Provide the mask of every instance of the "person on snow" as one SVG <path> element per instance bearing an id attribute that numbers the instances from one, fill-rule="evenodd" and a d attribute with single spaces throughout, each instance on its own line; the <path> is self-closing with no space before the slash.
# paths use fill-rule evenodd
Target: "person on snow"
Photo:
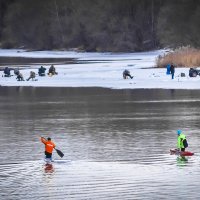
<path id="1" fill-rule="evenodd" d="M 46 67 L 45 69 L 42 65 L 38 70 L 39 77 L 40 76 L 45 76 Z"/>
<path id="2" fill-rule="evenodd" d="M 30 79 L 34 80 L 36 76 L 35 73 L 36 72 L 30 71 L 30 77 L 26 80 L 29 81 Z"/>
<path id="3" fill-rule="evenodd" d="M 54 65 L 51 65 L 50 69 L 49 67 L 49 71 L 48 75 L 52 76 L 53 75 L 57 75 L 59 73 L 57 73 L 55 68 Z"/>
<path id="4" fill-rule="evenodd" d="M 172 78 L 173 79 L 174 79 L 175 67 L 173 64 L 171 64 L 170 69 L 171 74 Z"/>
<path id="5" fill-rule="evenodd" d="M 17 77 L 19 74 L 20 73 L 18 68 L 16 68 L 14 69 L 14 73 Z"/>
<path id="6" fill-rule="evenodd" d="M 130 75 L 130 71 L 126 69 L 123 71 L 123 78 L 126 79 L 128 78 L 126 77 L 130 77 L 132 80 L 133 76 Z"/>
<path id="7" fill-rule="evenodd" d="M 16 81 L 24 81 L 24 79 L 22 73 L 19 72 L 19 73 L 16 79 L 18 80 Z"/>
<path id="8" fill-rule="evenodd" d="M 7 67 L 5 67 L 4 72 L 5 76 L 4 74 L 4 77 L 10 77 L 12 75 L 10 73 L 11 69 Z"/>
<path id="9" fill-rule="evenodd" d="M 52 142 L 50 137 L 47 138 L 47 140 L 43 137 L 41 137 L 41 141 L 45 146 L 45 155 L 46 159 L 48 159 L 52 160 L 52 153 L 54 149 L 56 146 L 53 142 Z"/>
<path id="10" fill-rule="evenodd" d="M 169 75 L 171 74 L 170 67 L 171 69 L 171 65 L 169 64 L 167 64 L 166 67 L 167 69 L 166 74 Z"/>
<path id="11" fill-rule="evenodd" d="M 177 130 L 177 136 L 178 134 L 177 142 L 177 146 L 178 150 L 182 151 L 183 152 L 186 150 L 184 149 L 188 147 L 188 143 L 187 142 L 186 137 L 182 132 L 181 130 Z"/>

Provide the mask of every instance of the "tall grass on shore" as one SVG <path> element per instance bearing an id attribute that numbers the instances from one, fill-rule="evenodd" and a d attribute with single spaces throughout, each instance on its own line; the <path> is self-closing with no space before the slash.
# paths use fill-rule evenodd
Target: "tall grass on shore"
<path id="1" fill-rule="evenodd" d="M 180 67 L 196 67 L 200 66 L 200 50 L 198 49 L 193 48 L 189 47 L 182 47 L 178 49 L 177 49 L 172 52 L 170 52 L 162 56 L 159 56 L 156 61 L 156 66 L 160 68 L 165 67 L 166 67 L 167 64 L 169 64 L 173 63 L 175 66 Z"/>

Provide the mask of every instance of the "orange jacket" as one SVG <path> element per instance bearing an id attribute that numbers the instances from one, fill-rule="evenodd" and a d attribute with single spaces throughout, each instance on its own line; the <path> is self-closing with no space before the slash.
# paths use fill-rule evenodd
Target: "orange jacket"
<path id="1" fill-rule="evenodd" d="M 41 142 L 45 144 L 45 151 L 49 153 L 52 153 L 54 148 L 55 148 L 56 145 L 51 141 L 49 141 L 41 137 Z"/>

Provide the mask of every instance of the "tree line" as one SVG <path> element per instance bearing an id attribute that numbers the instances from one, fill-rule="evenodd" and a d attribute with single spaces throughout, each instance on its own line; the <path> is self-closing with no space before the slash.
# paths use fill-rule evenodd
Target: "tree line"
<path id="1" fill-rule="evenodd" d="M 0 0 L 0 48 L 19 48 L 43 50 L 46 49 L 50 50 L 55 49 L 76 49 L 86 51 L 101 51 L 126 52 L 143 51 L 167 47 L 175 47 L 189 45 L 196 47 L 200 46 L 199 29 L 200 1 L 198 0 L 140 0 L 48 0 Z"/>

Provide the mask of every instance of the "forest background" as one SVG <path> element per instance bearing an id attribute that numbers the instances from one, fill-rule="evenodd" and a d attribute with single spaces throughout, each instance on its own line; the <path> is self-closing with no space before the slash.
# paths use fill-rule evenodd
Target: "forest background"
<path id="1" fill-rule="evenodd" d="M 53 50 L 58 49 L 86 51 L 92 51 L 131 52 L 152 50 L 162 48 L 175 48 L 188 45 L 196 48 L 200 47 L 200 0 L 118 0 L 0 0 L 0 48 L 21 48 L 35 50 Z"/>

